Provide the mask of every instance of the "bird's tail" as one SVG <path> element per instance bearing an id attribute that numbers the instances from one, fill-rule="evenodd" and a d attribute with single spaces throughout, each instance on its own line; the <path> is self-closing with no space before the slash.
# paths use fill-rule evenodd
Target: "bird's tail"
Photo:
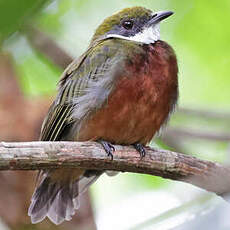
<path id="1" fill-rule="evenodd" d="M 102 172 L 98 172 L 87 176 L 89 174 L 84 175 L 85 172 L 81 170 L 56 169 L 51 171 L 42 171 L 40 174 L 40 181 L 37 186 L 31 200 L 31 204 L 29 208 L 28 214 L 31 218 L 32 223 L 37 223 L 43 220 L 47 216 L 53 223 L 58 224 L 62 223 L 65 220 L 71 220 L 73 215 L 75 214 L 75 210 L 79 208 L 79 195 L 100 176 Z"/>

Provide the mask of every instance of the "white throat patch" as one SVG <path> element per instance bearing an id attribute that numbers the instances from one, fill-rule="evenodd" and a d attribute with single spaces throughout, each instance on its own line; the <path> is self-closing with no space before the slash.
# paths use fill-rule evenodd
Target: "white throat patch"
<path id="1" fill-rule="evenodd" d="M 127 40 L 138 42 L 146 44 L 154 43 L 158 40 L 160 39 L 160 28 L 159 24 L 154 25 L 156 26 L 148 27 L 144 28 L 142 32 L 140 32 L 133 36 L 128 37 L 116 34 L 109 34 L 105 37 L 107 38 L 111 38 L 111 37 L 124 39 Z"/>

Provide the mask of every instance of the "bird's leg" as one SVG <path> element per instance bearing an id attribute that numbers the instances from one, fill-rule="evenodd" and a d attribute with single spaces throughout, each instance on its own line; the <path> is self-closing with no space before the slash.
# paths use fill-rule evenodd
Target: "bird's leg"
<path id="1" fill-rule="evenodd" d="M 102 145 L 106 152 L 109 157 L 111 157 L 111 160 L 113 160 L 113 152 L 115 151 L 115 147 L 110 143 L 106 141 L 100 140 L 97 141 Z"/>
<path id="2" fill-rule="evenodd" d="M 140 154 L 141 160 L 144 156 L 145 158 L 146 152 L 146 151 L 143 145 L 139 143 L 136 143 L 132 145 L 134 146 L 134 147 Z"/>

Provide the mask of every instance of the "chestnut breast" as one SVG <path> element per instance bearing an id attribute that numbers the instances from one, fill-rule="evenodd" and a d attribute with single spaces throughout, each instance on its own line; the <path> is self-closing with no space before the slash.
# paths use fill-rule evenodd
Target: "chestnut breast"
<path id="1" fill-rule="evenodd" d="M 131 53 L 125 64 L 125 71 L 118 79 L 113 90 L 104 106 L 96 112 L 87 120 L 83 123 L 77 139 L 80 141 L 102 139 L 117 144 L 133 144 L 137 142 L 145 145 L 150 141 L 166 120 L 176 104 L 178 92 L 177 73 L 177 63 L 175 54 L 171 47 L 166 43 L 162 41 L 158 41 L 154 44 L 146 45 L 142 45 L 142 52 L 137 54 Z"/>

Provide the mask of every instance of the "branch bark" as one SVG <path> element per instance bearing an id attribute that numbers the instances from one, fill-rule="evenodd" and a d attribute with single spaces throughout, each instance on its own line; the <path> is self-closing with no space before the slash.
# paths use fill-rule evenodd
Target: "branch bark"
<path id="1" fill-rule="evenodd" d="M 222 195 L 230 191 L 230 168 L 224 166 L 218 163 L 198 159 L 194 157 L 174 152 L 149 148 L 146 148 L 147 152 L 146 156 L 142 159 L 133 147 L 127 146 L 115 146 L 116 149 L 113 160 L 106 156 L 104 150 L 100 144 L 93 142 L 8 142 L 0 142 L 0 170 L 30 170 L 58 168 L 82 168 L 89 169 L 112 170 L 116 171 L 140 173 L 154 175 L 174 180 L 186 182 L 215 193 L 219 195 Z"/>

